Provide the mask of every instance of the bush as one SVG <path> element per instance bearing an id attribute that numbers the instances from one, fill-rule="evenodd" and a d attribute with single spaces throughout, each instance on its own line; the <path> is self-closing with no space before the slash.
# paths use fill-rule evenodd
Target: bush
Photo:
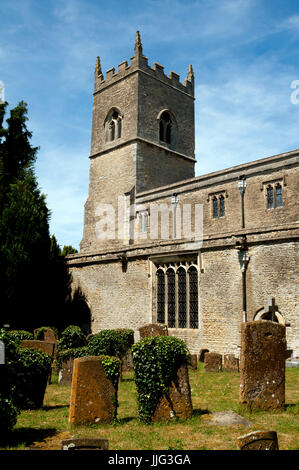
<path id="1" fill-rule="evenodd" d="M 34 338 L 36 340 L 44 340 L 44 331 L 47 330 L 51 330 L 54 334 L 56 339 L 58 339 L 58 330 L 54 327 L 48 327 L 44 326 L 39 328 L 35 331 Z"/>
<path id="2" fill-rule="evenodd" d="M 17 407 L 21 409 L 36 409 L 42 407 L 44 395 L 48 379 L 51 369 L 51 364 L 52 360 L 51 356 L 39 350 L 31 348 L 23 348 L 18 350 L 18 360 L 15 364 L 15 373 L 16 387 L 13 396 L 14 401 Z"/>
<path id="3" fill-rule="evenodd" d="M 12 400 L 8 398 L 4 398 L 0 396 L 0 435 L 1 437 L 6 435 L 6 433 L 12 431 L 13 428 L 17 421 L 18 410 L 17 409 L 14 404 Z"/>
<path id="4" fill-rule="evenodd" d="M 18 342 L 18 345 L 21 345 L 22 341 L 25 340 L 33 340 L 34 338 L 33 334 L 30 332 L 23 330 L 12 330 L 8 332 L 14 339 L 17 344 Z"/>
<path id="5" fill-rule="evenodd" d="M 86 341 L 85 336 L 83 332 L 80 327 L 74 325 L 70 325 L 62 332 L 61 337 L 59 341 L 59 345 L 58 349 L 60 350 L 64 350 L 69 349 L 78 348 L 86 345 Z"/>
<path id="6" fill-rule="evenodd" d="M 185 343 L 181 340 L 177 338 L 168 336 L 152 336 L 147 337 L 135 344 L 132 348 L 132 352 L 135 375 L 135 380 L 138 396 L 138 406 L 140 419 L 145 422 L 151 422 L 152 417 L 159 402 L 163 395 L 168 392 L 169 387 L 176 374 L 178 368 L 183 362 L 187 361 L 190 355 Z"/>
<path id="7" fill-rule="evenodd" d="M 83 346 L 83 347 L 67 349 L 65 350 L 59 350 L 56 356 L 56 367 L 58 371 L 61 369 L 63 361 L 67 361 L 69 359 L 73 359 L 81 357 L 88 356 L 89 355 L 87 346 Z"/>
<path id="8" fill-rule="evenodd" d="M 100 356 L 99 355 L 115 356 L 121 359 L 123 358 L 134 342 L 134 334 L 133 330 L 125 329 L 117 329 L 115 330 L 104 330 L 92 336 L 89 340 L 87 345 L 89 354 L 90 355 Z"/>

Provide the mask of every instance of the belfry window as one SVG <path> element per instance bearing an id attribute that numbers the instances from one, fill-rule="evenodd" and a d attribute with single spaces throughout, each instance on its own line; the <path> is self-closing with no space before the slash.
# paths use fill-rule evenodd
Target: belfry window
<path id="1" fill-rule="evenodd" d="M 157 318 L 157 323 L 166 323 L 169 328 L 190 328 L 194 329 L 198 328 L 198 273 L 197 268 L 193 263 L 186 263 L 176 265 L 176 263 L 159 266 L 156 272 Z"/>
<path id="2" fill-rule="evenodd" d="M 164 142 L 170 144 L 172 141 L 172 120 L 169 113 L 166 111 L 164 111 L 161 116 L 160 118 L 159 125 L 159 138 L 161 142 Z"/>
<path id="3" fill-rule="evenodd" d="M 122 117 L 119 111 L 115 110 L 112 110 L 108 115 L 105 122 L 105 138 L 106 142 L 110 142 L 120 138 L 122 134 Z"/>

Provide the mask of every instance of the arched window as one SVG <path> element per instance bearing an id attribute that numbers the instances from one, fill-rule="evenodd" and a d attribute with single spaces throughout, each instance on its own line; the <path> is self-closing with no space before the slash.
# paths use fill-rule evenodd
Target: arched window
<path id="1" fill-rule="evenodd" d="M 175 291 L 176 293 L 175 284 L 175 273 L 173 269 L 168 269 L 167 272 L 167 288 L 168 300 L 167 304 L 168 316 L 168 327 L 171 328 L 175 328 L 175 324 L 176 304 L 176 298 Z"/>
<path id="2" fill-rule="evenodd" d="M 186 272 L 184 268 L 180 267 L 177 272 L 178 276 L 178 327 L 181 328 L 186 328 L 187 326 L 187 301 L 186 288 L 187 290 L 186 281 Z"/>
<path id="3" fill-rule="evenodd" d="M 105 121 L 105 127 L 106 131 L 105 134 L 106 142 L 110 142 L 121 137 L 122 131 L 122 117 L 119 111 L 114 109 L 109 112 L 107 117 Z"/>
<path id="4" fill-rule="evenodd" d="M 225 215 L 225 199 L 223 195 L 220 195 L 219 200 L 220 216 L 220 217 L 224 217 Z"/>
<path id="5" fill-rule="evenodd" d="M 216 196 L 214 196 L 212 201 L 213 207 L 213 218 L 217 218 L 218 216 L 218 200 Z"/>
<path id="6" fill-rule="evenodd" d="M 270 184 L 267 188 L 267 208 L 270 209 L 274 208 L 274 199 L 273 188 Z"/>
<path id="7" fill-rule="evenodd" d="M 164 142 L 169 144 L 172 143 L 172 120 L 169 113 L 165 111 L 161 114 L 159 124 L 159 138 L 161 142 Z"/>
<path id="8" fill-rule="evenodd" d="M 159 269 L 157 272 L 157 322 L 160 323 L 165 323 L 165 275 L 163 270 Z"/>
<path id="9" fill-rule="evenodd" d="M 279 207 L 283 206 L 282 195 L 282 186 L 278 183 L 275 187 L 275 191 L 276 207 Z"/>
<path id="10" fill-rule="evenodd" d="M 190 328 L 198 328 L 198 274 L 197 270 L 195 266 L 191 266 L 188 270 L 189 282 L 189 312 L 190 324 Z"/>

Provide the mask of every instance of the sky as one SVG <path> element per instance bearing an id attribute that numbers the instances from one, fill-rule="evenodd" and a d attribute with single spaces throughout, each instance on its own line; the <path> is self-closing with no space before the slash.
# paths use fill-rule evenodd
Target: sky
<path id="1" fill-rule="evenodd" d="M 3 85 L 3 97 L 12 109 L 21 99 L 28 104 L 28 129 L 33 132 L 32 145 L 40 147 L 36 164 L 36 173 L 41 190 L 46 196 L 47 205 L 51 211 L 50 232 L 55 235 L 60 246 L 71 245 L 78 249 L 83 233 L 84 206 L 88 193 L 94 70 L 97 56 L 100 56 L 103 72 L 133 57 L 136 30 L 140 30 L 144 53 L 152 67 L 154 61 L 164 65 L 166 75 L 172 70 L 179 74 L 182 83 L 186 77 L 189 63 L 193 65 L 195 77 L 195 130 L 196 176 L 299 148 L 299 3 L 295 0 L 70 0 L 0 0 L 0 81 Z"/>

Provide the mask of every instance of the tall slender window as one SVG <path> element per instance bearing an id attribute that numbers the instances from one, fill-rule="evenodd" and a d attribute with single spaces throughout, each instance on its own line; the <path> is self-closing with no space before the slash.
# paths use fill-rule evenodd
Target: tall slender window
<path id="1" fill-rule="evenodd" d="M 212 201 L 213 207 L 213 218 L 217 218 L 218 216 L 218 200 L 216 196 L 214 196 Z"/>
<path id="2" fill-rule="evenodd" d="M 159 127 L 159 137 L 160 141 L 165 142 L 170 144 L 172 139 L 171 132 L 172 134 L 172 121 L 170 115 L 167 111 L 164 111 L 161 116 L 160 118 Z"/>
<path id="3" fill-rule="evenodd" d="M 275 191 L 276 207 L 279 207 L 283 206 L 282 193 L 282 186 L 278 183 L 275 187 Z"/>
<path id="4" fill-rule="evenodd" d="M 175 328 L 175 316 L 176 312 L 175 291 L 175 273 L 173 269 L 168 269 L 167 271 L 168 285 L 167 291 L 168 295 L 168 327 L 171 328 Z"/>
<path id="5" fill-rule="evenodd" d="M 178 327 L 181 328 L 186 328 L 187 326 L 187 308 L 186 281 L 186 272 L 184 268 L 179 268 L 177 272 L 178 276 Z"/>
<path id="6" fill-rule="evenodd" d="M 267 188 L 267 208 L 270 209 L 274 208 L 274 199 L 273 188 L 270 184 Z"/>
<path id="7" fill-rule="evenodd" d="M 225 199 L 223 195 L 220 195 L 219 199 L 220 217 L 224 217 L 225 215 Z"/>
<path id="8" fill-rule="evenodd" d="M 105 121 L 106 141 L 109 142 L 113 141 L 120 138 L 122 133 L 122 117 L 119 111 L 118 111 L 114 109 L 109 112 Z"/>
<path id="9" fill-rule="evenodd" d="M 198 274 L 197 269 L 193 266 L 192 266 L 188 269 L 189 281 L 189 299 L 190 321 L 190 328 L 198 328 Z"/>
<path id="10" fill-rule="evenodd" d="M 157 272 L 157 322 L 160 323 L 165 323 L 165 275 L 163 270 L 159 269 Z"/>

